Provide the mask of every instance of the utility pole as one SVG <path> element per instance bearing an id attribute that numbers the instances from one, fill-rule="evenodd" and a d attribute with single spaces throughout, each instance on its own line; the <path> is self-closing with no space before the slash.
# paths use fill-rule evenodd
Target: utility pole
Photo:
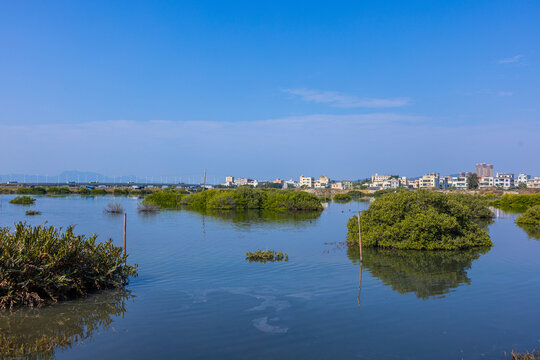
<path id="1" fill-rule="evenodd" d="M 203 188 L 203 192 L 205 190 L 206 186 L 206 169 L 205 167 L 204 174 Z"/>

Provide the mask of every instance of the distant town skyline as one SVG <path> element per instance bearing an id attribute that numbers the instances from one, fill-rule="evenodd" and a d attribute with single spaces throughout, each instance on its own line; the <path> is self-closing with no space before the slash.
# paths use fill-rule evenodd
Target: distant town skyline
<path id="1" fill-rule="evenodd" d="M 71 2 L 7 1 L 0 3 L 1 49 L 0 65 L 0 173 L 57 174 L 69 168 L 112 175 L 171 176 L 200 174 L 205 167 L 216 176 L 238 175 L 265 178 L 324 173 L 341 178 L 368 176 L 376 172 L 414 176 L 431 171 L 450 173 L 474 170 L 474 163 L 487 162 L 504 172 L 540 173 L 540 107 L 540 41 L 540 3 L 527 1 L 428 2 L 423 1 L 345 2 L 337 5 L 319 1 L 227 2 Z"/>

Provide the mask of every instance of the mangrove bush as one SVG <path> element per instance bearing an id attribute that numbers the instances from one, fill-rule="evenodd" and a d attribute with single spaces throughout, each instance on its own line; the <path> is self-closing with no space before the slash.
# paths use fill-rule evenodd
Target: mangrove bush
<path id="1" fill-rule="evenodd" d="M 89 237 L 73 234 L 73 227 L 68 227 L 64 233 L 54 227 L 38 226 L 31 226 L 21 222 L 15 225 L 13 232 L 8 227 L 0 228 L 0 308 L 12 308 L 18 306 L 36 306 L 83 296 L 97 290 L 123 287 L 129 277 L 137 275 L 136 266 L 126 265 L 122 249 L 113 245 L 111 240 L 99 243 L 96 235 Z"/>
<path id="2" fill-rule="evenodd" d="M 29 196 L 18 196 L 8 202 L 12 204 L 27 205 L 33 205 L 36 199 Z"/>
<path id="3" fill-rule="evenodd" d="M 476 220 L 483 218 L 490 218 L 494 215 L 489 209 L 485 200 L 478 196 L 462 194 L 446 194 L 422 190 L 417 191 L 400 191 L 393 193 L 389 193 L 377 199 L 362 213 L 360 218 L 363 247 L 371 247 L 424 250 L 455 250 L 476 247 L 490 247 L 492 243 L 485 228 L 478 224 Z M 347 240 L 349 245 L 356 245 L 358 240 L 358 217 L 354 216 L 347 223 Z"/>
<path id="4" fill-rule="evenodd" d="M 288 254 L 281 252 L 277 252 L 273 250 L 258 250 L 254 252 L 246 252 L 246 259 L 250 262 L 261 262 L 265 263 L 268 262 L 283 261 L 288 261 Z"/>

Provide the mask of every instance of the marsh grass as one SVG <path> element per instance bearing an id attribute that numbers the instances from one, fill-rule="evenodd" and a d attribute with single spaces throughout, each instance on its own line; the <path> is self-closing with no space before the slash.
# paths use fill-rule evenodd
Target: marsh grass
<path id="1" fill-rule="evenodd" d="M 540 360 L 540 350 L 538 350 L 531 352 L 526 351 L 528 352 L 521 353 L 514 351 L 511 352 L 510 357 L 508 357 L 508 354 L 505 354 L 505 358 L 508 360 Z"/>
<path id="2" fill-rule="evenodd" d="M 338 202 L 344 203 L 348 202 L 352 200 L 352 196 L 348 194 L 337 194 L 333 197 L 333 201 Z"/>
<path id="3" fill-rule="evenodd" d="M 41 211 L 32 210 L 28 210 L 24 213 L 28 216 L 40 215 L 41 213 Z"/>
<path id="4" fill-rule="evenodd" d="M 289 259 L 288 254 L 281 252 L 277 252 L 273 250 L 258 250 L 254 252 L 246 252 L 246 259 L 250 262 L 260 262 L 267 263 L 265 262 L 286 261 Z"/>
<path id="5" fill-rule="evenodd" d="M 97 234 L 90 237 L 74 234 L 73 227 L 68 227 L 65 232 L 52 226 L 32 226 L 19 222 L 13 231 L 8 227 L 0 228 L 0 309 L 12 308 L 20 306 L 32 307 L 85 296 L 98 290 L 124 287 L 130 276 L 137 276 L 136 265 L 126 265 L 127 254 L 124 257 L 122 248 L 114 246 L 111 239 L 103 242 L 97 242 Z"/>
<path id="6" fill-rule="evenodd" d="M 142 201 L 144 202 L 139 203 L 137 207 L 138 212 L 148 214 L 152 214 L 158 212 L 160 208 L 156 205 L 152 203 Z"/>

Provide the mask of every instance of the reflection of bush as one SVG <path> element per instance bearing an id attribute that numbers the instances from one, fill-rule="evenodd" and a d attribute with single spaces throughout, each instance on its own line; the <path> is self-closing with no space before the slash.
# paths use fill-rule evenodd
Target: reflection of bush
<path id="1" fill-rule="evenodd" d="M 536 240 L 540 240 L 540 228 L 538 225 L 524 224 L 516 224 L 522 229 L 523 229 L 530 239 L 531 238 L 536 239 Z"/>
<path id="2" fill-rule="evenodd" d="M 264 210 L 228 211 L 209 210 L 205 211 L 197 211 L 201 214 L 210 216 L 218 219 L 235 223 L 244 223 L 248 224 L 259 223 L 295 223 L 314 220 L 320 217 L 321 212 L 305 212 L 293 211 L 287 212 Z"/>
<path id="3" fill-rule="evenodd" d="M 43 309 L 20 309 L 14 312 L 0 312 L 0 354 L 8 358 L 43 359 L 54 359 L 56 350 L 64 350 L 70 348 L 78 341 L 92 338 L 95 332 L 108 327 L 113 321 L 113 317 L 125 314 L 125 300 L 130 300 L 134 298 L 128 291 L 118 290 L 94 295 L 85 299 L 61 303 Z"/>
<path id="4" fill-rule="evenodd" d="M 470 269 L 473 261 L 479 258 L 481 254 L 487 253 L 488 248 L 478 248 L 461 251 L 426 251 L 404 250 L 394 250 L 371 248 L 365 248 L 363 252 L 362 266 L 368 269 L 372 275 L 401 294 L 414 293 L 418 298 L 427 299 L 434 296 L 443 296 L 459 286 L 465 284 L 470 284 L 471 280 L 468 278 L 466 270 Z M 359 247 L 348 247 L 347 256 L 355 263 L 359 261 Z"/>

